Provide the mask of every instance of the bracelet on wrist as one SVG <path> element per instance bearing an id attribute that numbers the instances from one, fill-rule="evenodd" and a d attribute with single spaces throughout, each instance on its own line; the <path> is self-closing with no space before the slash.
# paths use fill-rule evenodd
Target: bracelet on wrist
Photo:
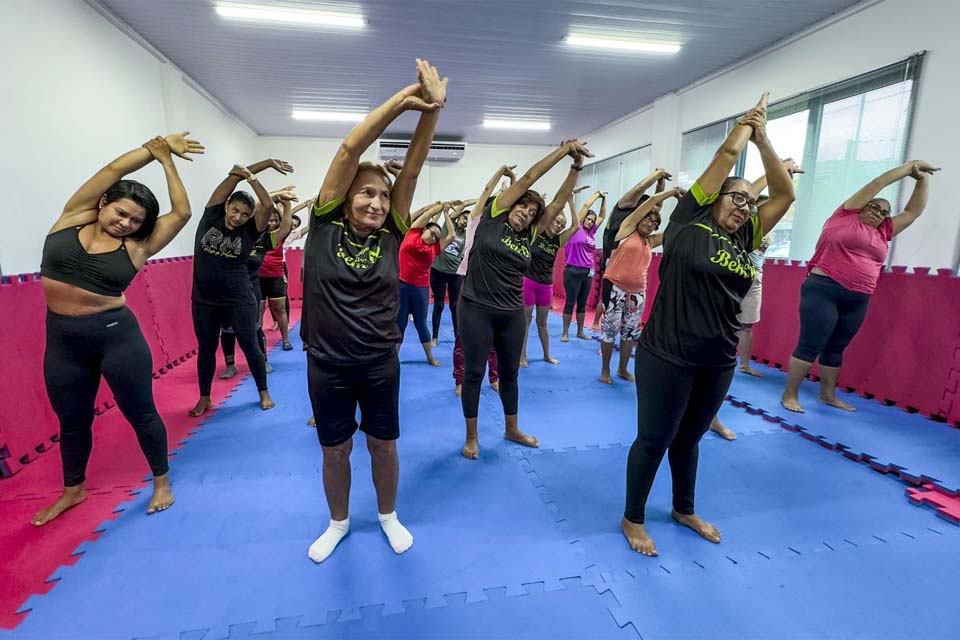
<path id="1" fill-rule="evenodd" d="M 582 165 L 572 165 L 571 168 L 571 170 L 580 172 L 583 168 Z"/>

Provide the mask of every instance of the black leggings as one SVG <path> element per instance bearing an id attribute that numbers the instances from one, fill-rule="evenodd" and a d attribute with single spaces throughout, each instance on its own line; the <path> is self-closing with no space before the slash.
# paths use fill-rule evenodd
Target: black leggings
<path id="1" fill-rule="evenodd" d="M 216 367 L 216 353 L 221 330 L 226 322 L 232 328 L 246 359 L 259 391 L 267 390 L 265 357 L 257 342 L 257 318 L 260 308 L 255 304 L 244 304 L 227 307 L 204 305 L 194 303 L 192 307 L 193 322 L 198 345 L 197 367 L 200 396 L 209 396 Z"/>
<path id="2" fill-rule="evenodd" d="M 635 364 L 638 412 L 638 434 L 628 453 L 625 519 L 640 524 L 644 523 L 645 504 L 664 453 L 669 450 L 668 458 L 671 470 L 673 491 L 673 507 L 678 513 L 689 515 L 694 513 L 694 498 L 698 460 L 699 442 L 722 404 L 734 376 L 734 367 L 722 370 L 693 368 L 676 365 L 654 355 L 642 348 L 637 348 Z"/>
<path id="3" fill-rule="evenodd" d="M 226 364 L 231 366 L 235 364 L 236 338 L 232 328 L 228 325 L 222 328 L 220 336 L 220 344 Z M 258 317 L 257 336 L 258 344 L 266 359 L 267 356 L 266 341 L 262 326 L 262 320 Z"/>
<path id="4" fill-rule="evenodd" d="M 432 325 L 432 336 L 434 340 L 438 340 L 442 316 L 448 289 L 450 302 L 450 313 L 455 335 L 458 331 L 457 308 L 463 277 L 456 274 L 445 273 L 432 268 L 430 272 L 430 286 L 433 298 Z"/>
<path id="5" fill-rule="evenodd" d="M 841 367 L 843 351 L 852 340 L 864 321 L 870 298 L 869 294 L 850 291 L 826 276 L 812 274 L 804 280 L 801 289 L 800 312 L 800 333 L 798 345 L 792 356 L 803 361 L 813 363 L 819 355 L 820 366 Z"/>
<path id="6" fill-rule="evenodd" d="M 461 398 L 464 418 L 477 418 L 481 387 L 491 346 L 495 349 L 497 355 L 500 390 L 499 394 L 505 415 L 516 415 L 518 410 L 518 374 L 520 357 L 526 325 L 524 309 L 506 310 L 494 309 L 466 299 L 461 299 L 459 312 L 460 334 L 464 353 L 465 369 Z"/>
<path id="7" fill-rule="evenodd" d="M 61 315 L 48 311 L 46 319 L 46 349 L 44 357 L 44 378 L 49 400 L 60 422 L 60 448 L 65 486 L 70 487 L 82 484 L 92 447 L 92 426 L 95 414 L 96 398 L 102 374 L 112 390 L 117 406 L 134 429 L 141 448 L 155 477 L 168 473 L 166 429 L 155 405 L 152 390 L 153 374 L 151 353 L 134 314 L 125 307 L 106 312 L 78 317 Z"/>
<path id="8" fill-rule="evenodd" d="M 577 314 L 584 314 L 587 309 L 587 302 L 591 288 L 592 280 L 590 276 L 590 269 L 568 265 L 563 270 L 563 281 L 566 298 L 563 313 L 570 316 L 574 311 L 574 307 L 576 304 Z"/>

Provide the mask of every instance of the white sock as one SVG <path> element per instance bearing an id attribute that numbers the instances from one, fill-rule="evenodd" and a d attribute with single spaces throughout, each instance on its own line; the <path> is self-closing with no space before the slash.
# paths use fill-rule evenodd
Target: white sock
<path id="1" fill-rule="evenodd" d="M 388 538 L 390 544 L 396 554 L 401 554 L 408 550 L 413 544 L 413 537 L 407 528 L 399 522 L 396 512 L 395 511 L 389 514 L 378 514 L 382 529 Z"/>
<path id="2" fill-rule="evenodd" d="M 349 532 L 349 518 L 339 521 L 331 519 L 328 527 L 324 533 L 310 545 L 308 552 L 310 559 L 317 563 L 323 562 L 326 558 L 330 556 L 338 544 Z"/>

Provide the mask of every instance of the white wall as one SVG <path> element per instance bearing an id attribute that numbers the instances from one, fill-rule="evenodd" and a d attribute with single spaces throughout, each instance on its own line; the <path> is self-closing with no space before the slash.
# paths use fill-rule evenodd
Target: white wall
<path id="1" fill-rule="evenodd" d="M 524 147 L 468 144 L 464 159 L 454 163 L 427 163 L 421 172 L 414 200 L 414 209 L 437 200 L 468 199 L 479 195 L 490 176 L 503 164 L 516 164 L 518 175 L 548 154 L 552 148 L 532 146 Z M 271 172 L 263 174 L 262 182 L 271 189 L 291 184 L 295 184 L 301 198 L 313 197 L 318 192 L 328 166 L 341 141 L 330 139 L 260 137 L 254 143 L 254 159 L 279 158 L 291 163 L 296 171 L 288 177 Z M 552 195 L 565 178 L 570 162 L 562 162 L 535 185 L 536 190 Z M 363 156 L 363 160 L 378 161 L 376 144 Z"/>
<path id="2" fill-rule="evenodd" d="M 895 241 L 891 257 L 893 263 L 914 266 L 953 267 L 959 255 L 960 219 L 951 186 L 960 176 L 960 164 L 953 160 L 960 145 L 960 130 L 954 112 L 960 96 L 957 87 L 957 64 L 960 60 L 960 41 L 955 30 L 960 21 L 960 3 L 955 0 L 884 0 L 876 4 L 866 3 L 846 17 L 811 31 L 760 56 L 661 99 L 636 114 L 583 136 L 600 159 L 652 142 L 653 166 L 677 167 L 682 132 L 731 116 L 752 106 L 763 90 L 769 90 L 774 101 L 879 68 L 922 50 L 928 51 L 921 77 L 908 157 L 927 160 L 943 167 L 942 173 L 934 179 L 927 211 L 915 225 Z"/>
<path id="3" fill-rule="evenodd" d="M 197 219 L 210 191 L 234 162 L 251 156 L 253 135 L 184 83 L 179 72 L 154 56 L 87 5 L 77 0 L 6 0 L 0 22 L 0 84 L 5 90 L 0 105 L 0 138 L 4 155 L 0 159 L 0 189 L 7 197 L 3 215 L 8 231 L 0 236 L 0 266 L 5 274 L 38 271 L 44 237 L 73 191 L 107 162 L 158 134 L 187 129 L 207 146 L 207 153 L 192 163 L 177 161 Z M 156 163 L 131 176 L 149 186 L 160 200 L 162 213 L 169 205 L 162 171 Z M 194 221 L 159 257 L 192 254 Z"/>

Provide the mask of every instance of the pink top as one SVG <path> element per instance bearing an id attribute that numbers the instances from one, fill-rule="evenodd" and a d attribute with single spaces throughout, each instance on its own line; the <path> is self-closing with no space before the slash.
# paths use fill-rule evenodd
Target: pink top
<path id="1" fill-rule="evenodd" d="M 589 231 L 585 230 L 581 227 L 568 241 L 565 247 L 566 262 L 567 266 L 581 267 L 590 269 L 594 266 L 595 242 L 595 237 L 597 230 L 596 223 Z"/>
<path id="2" fill-rule="evenodd" d="M 888 217 L 877 229 L 864 224 L 859 219 L 860 209 L 845 209 L 841 205 L 824 225 L 813 256 L 807 263 L 808 270 L 816 267 L 845 288 L 851 291 L 869 294 L 873 293 L 888 252 L 888 243 L 893 237 L 893 221 Z"/>
<path id="3" fill-rule="evenodd" d="M 468 218 L 468 222 L 465 234 L 465 240 L 464 247 L 460 264 L 457 270 L 457 275 L 466 276 L 470 251 L 474 240 L 474 237 L 482 216 L 471 216 Z"/>
<path id="4" fill-rule="evenodd" d="M 647 239 L 641 237 L 639 233 L 635 232 L 621 242 L 613 252 L 604 274 L 605 278 L 625 291 L 631 293 L 646 293 L 647 273 L 652 260 L 652 250 Z"/>

